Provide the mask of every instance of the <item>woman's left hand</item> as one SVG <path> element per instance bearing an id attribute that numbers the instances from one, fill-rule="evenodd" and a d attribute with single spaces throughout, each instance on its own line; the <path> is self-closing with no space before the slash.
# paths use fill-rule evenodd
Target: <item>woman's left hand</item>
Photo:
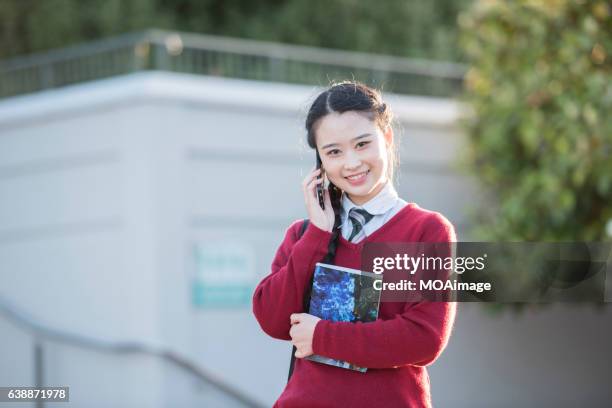
<path id="1" fill-rule="evenodd" d="M 295 355 L 296 358 L 303 358 L 314 354 L 312 347 L 314 333 L 315 327 L 320 318 L 306 313 L 295 313 L 290 315 L 290 321 L 292 326 L 289 333 L 292 339 L 291 342 L 297 349 Z"/>

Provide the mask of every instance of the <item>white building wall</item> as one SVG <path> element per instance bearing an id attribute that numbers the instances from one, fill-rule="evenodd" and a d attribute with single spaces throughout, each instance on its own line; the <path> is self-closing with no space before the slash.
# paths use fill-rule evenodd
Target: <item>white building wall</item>
<path id="1" fill-rule="evenodd" d="M 314 153 L 304 145 L 303 117 L 316 92 L 310 87 L 160 73 L 141 73 L 0 101 L 0 296 L 49 326 L 106 339 L 146 341 L 168 346 L 265 404 L 270 406 L 285 386 L 291 344 L 269 338 L 260 330 L 248 304 L 223 308 L 195 308 L 190 297 L 194 266 L 193 244 L 240 242 L 255 250 L 256 281 L 268 274 L 271 261 L 289 223 L 306 215 L 299 183 L 314 163 Z M 556 406 L 573 405 L 573 400 L 592 401 L 592 407 L 605 400 L 610 365 L 599 363 L 612 355 L 605 348 L 612 336 L 612 312 L 558 307 L 516 319 L 488 317 L 478 305 L 462 305 L 449 349 L 430 370 L 435 407 L 512 406 L 519 400 L 526 406 L 546 406 L 554 396 Z M 479 197 L 472 184 L 455 170 L 453 162 L 461 153 L 463 137 L 456 126 L 458 106 L 450 100 L 389 96 L 388 101 L 398 118 L 402 165 L 398 180 L 399 195 L 426 208 L 441 211 L 457 226 L 460 238 L 466 239 L 467 213 Z M 71 400 L 78 406 L 229 406 L 229 400 L 203 388 L 168 364 L 143 355 L 117 356 L 81 350 L 70 346 L 46 343 L 46 384 L 71 386 Z M 0 385 L 30 385 L 32 378 L 31 336 L 1 316 Z M 571 349 L 577 354 L 565 361 L 560 355 Z M 580 386 L 566 370 L 580 372 Z"/>

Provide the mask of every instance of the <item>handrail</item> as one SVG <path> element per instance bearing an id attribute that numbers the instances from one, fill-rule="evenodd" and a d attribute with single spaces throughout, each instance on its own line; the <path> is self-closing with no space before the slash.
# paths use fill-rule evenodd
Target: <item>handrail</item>
<path id="1" fill-rule="evenodd" d="M 212 50 L 257 56 L 265 56 L 275 58 L 285 58 L 293 60 L 329 65 L 350 66 L 362 68 L 371 68 L 429 76 L 436 76 L 454 79 L 461 79 L 466 69 L 463 64 L 443 61 L 400 57 L 380 54 L 359 52 L 310 46 L 294 45 L 257 40 L 227 37 L 152 29 L 144 32 L 144 37 L 155 43 L 162 45 L 168 40 L 179 36 L 184 46 L 204 50 Z"/>
<path id="2" fill-rule="evenodd" d="M 148 41 L 148 31 L 123 34 L 108 38 L 81 43 L 60 48 L 37 52 L 31 54 L 18 56 L 5 60 L 0 60 L 0 71 L 8 71 L 18 69 L 31 68 L 39 66 L 59 62 L 63 62 L 71 59 L 88 56 L 107 51 L 112 51 L 119 48 L 128 47 L 140 41 Z"/>
<path id="3" fill-rule="evenodd" d="M 307 46 L 284 44 L 258 40 L 234 38 L 154 29 L 130 33 L 118 36 L 0 61 L 0 97 L 9 96 L 132 72 L 152 69 L 257 80 L 319 85 L 330 77 L 336 79 L 350 77 L 384 87 L 389 92 L 431 95 L 436 96 L 451 96 L 460 91 L 466 66 L 459 63 L 410 58 Z"/>
<path id="4" fill-rule="evenodd" d="M 261 403 L 208 372 L 190 360 L 163 346 L 142 342 L 117 342 L 99 339 L 49 327 L 34 320 L 0 297 L 0 314 L 4 314 L 10 319 L 30 332 L 35 338 L 62 343 L 85 349 L 118 354 L 144 354 L 159 358 L 168 362 L 194 377 L 247 407 L 258 408 L 264 407 Z"/>
<path id="5" fill-rule="evenodd" d="M 8 70 L 32 67 L 38 65 L 62 61 L 73 58 L 91 55 L 95 53 L 133 45 L 143 41 L 165 46 L 167 40 L 178 36 L 185 47 L 203 50 L 209 50 L 257 56 L 280 57 L 307 62 L 336 65 L 350 65 L 362 68 L 377 68 L 421 75 L 461 79 L 466 69 L 464 64 L 451 62 L 391 56 L 382 54 L 368 53 L 299 45 L 291 45 L 258 40 L 237 38 L 154 29 L 130 33 L 113 37 L 12 58 L 5 61 L 0 60 L 0 70 Z"/>

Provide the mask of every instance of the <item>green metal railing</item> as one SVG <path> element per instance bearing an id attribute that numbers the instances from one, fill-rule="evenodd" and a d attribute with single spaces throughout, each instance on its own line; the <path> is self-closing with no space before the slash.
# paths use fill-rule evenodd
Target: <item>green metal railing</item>
<path id="1" fill-rule="evenodd" d="M 12 59 L 0 62 L 0 98 L 27 93 L 144 70 L 158 70 L 198 74 L 213 76 L 302 84 L 327 85 L 330 80 L 353 78 L 381 88 L 385 91 L 406 94 L 441 96 L 454 96 L 460 91 L 465 68 L 462 64 L 411 59 L 389 56 L 274 43 L 268 42 L 157 30 L 150 30 Z"/>

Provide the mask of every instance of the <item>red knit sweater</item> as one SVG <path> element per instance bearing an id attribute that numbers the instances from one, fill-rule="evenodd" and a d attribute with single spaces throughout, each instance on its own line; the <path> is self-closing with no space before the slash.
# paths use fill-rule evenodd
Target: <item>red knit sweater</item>
<path id="1" fill-rule="evenodd" d="M 279 408 L 356 407 L 431 407 L 429 377 L 425 366 L 433 362 L 446 346 L 455 317 L 456 303 L 428 302 L 415 303 L 381 302 L 378 320 L 367 323 L 335 322 L 320 320 L 314 329 L 313 350 L 315 354 L 346 361 L 368 368 L 366 374 L 298 358 L 295 363 L 293 375 L 274 406 Z M 331 234 L 310 223 L 303 236 L 298 240 L 302 220 L 297 220 L 289 227 L 273 261 L 271 273 L 260 282 L 253 295 L 253 311 L 263 330 L 273 338 L 290 340 L 290 314 L 304 312 L 302 302 L 306 286 L 309 282 L 316 262 L 321 262 L 326 254 Z M 340 237 L 335 259 L 336 265 L 360 269 L 360 252 L 365 242 L 452 242 L 456 241 L 453 226 L 441 214 L 422 209 L 413 203 L 409 203 L 386 223 L 357 245 Z"/>

